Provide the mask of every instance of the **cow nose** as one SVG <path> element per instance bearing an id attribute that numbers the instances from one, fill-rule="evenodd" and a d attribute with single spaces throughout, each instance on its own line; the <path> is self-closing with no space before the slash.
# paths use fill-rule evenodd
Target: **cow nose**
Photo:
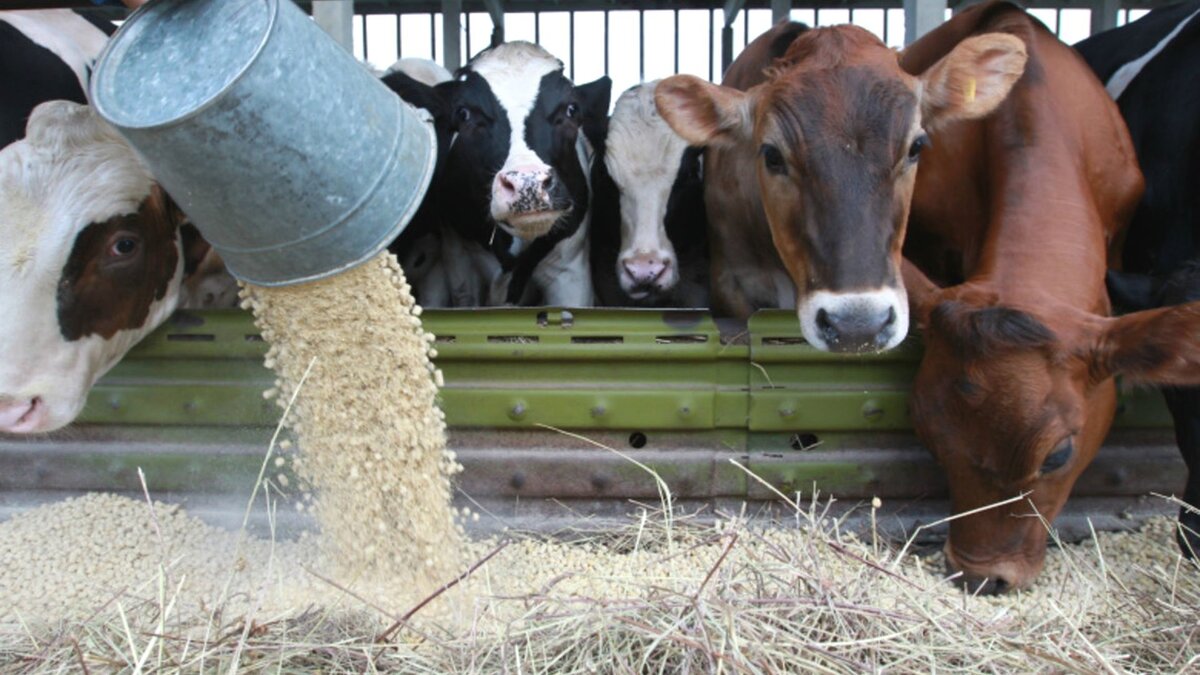
<path id="1" fill-rule="evenodd" d="M 39 396 L 29 399 L 0 399 L 0 431 L 8 433 L 27 433 L 37 430 L 45 420 L 47 413 L 46 405 Z"/>
<path id="2" fill-rule="evenodd" d="M 626 273 L 635 286 L 649 285 L 659 280 L 667 270 L 669 261 L 660 256 L 649 253 L 640 253 L 634 257 L 624 260 L 622 264 Z"/>
<path id="3" fill-rule="evenodd" d="M 851 306 L 846 308 L 832 311 L 822 308 L 817 311 L 816 324 L 821 336 L 833 351 L 852 352 L 866 351 L 878 349 L 880 345 L 880 337 L 895 324 L 897 318 L 895 308 L 891 306 L 880 308 Z"/>
<path id="4" fill-rule="evenodd" d="M 497 175 L 496 187 L 500 197 L 506 201 L 513 202 L 515 211 L 539 210 L 535 208 L 520 208 L 524 206 L 532 206 L 548 200 L 549 192 L 555 187 L 555 179 L 552 171 L 547 167 L 519 167 L 502 172 Z"/>

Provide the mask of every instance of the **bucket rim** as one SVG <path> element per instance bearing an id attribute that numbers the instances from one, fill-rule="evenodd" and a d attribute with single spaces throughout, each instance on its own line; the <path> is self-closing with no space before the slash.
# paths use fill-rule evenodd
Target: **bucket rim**
<path id="1" fill-rule="evenodd" d="M 120 47 L 123 35 L 134 30 L 155 7 L 162 6 L 164 2 L 148 2 L 137 9 L 120 27 L 108 41 L 92 68 L 93 75 L 88 84 L 88 101 L 101 117 L 118 128 L 133 131 L 151 131 L 178 125 L 202 114 L 212 107 L 235 85 L 243 79 L 248 71 L 257 63 L 276 28 L 281 5 L 280 0 L 258 0 L 266 4 L 268 11 L 268 22 L 260 40 L 243 65 L 227 84 L 186 112 L 164 120 L 147 123 L 135 123 L 120 119 L 107 109 L 101 91 L 103 82 L 110 69 L 108 65 L 113 53 Z M 182 3 L 188 0 L 174 0 Z M 213 3 L 222 0 L 208 0 Z"/>

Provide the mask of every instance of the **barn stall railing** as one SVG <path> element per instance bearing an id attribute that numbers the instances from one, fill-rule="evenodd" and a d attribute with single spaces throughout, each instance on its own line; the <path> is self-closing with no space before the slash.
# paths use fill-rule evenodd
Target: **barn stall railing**
<path id="1" fill-rule="evenodd" d="M 910 430 L 906 397 L 921 348 L 916 337 L 888 354 L 853 358 L 820 352 L 803 343 L 792 312 L 760 312 L 747 323 L 716 320 L 704 311 L 530 309 L 426 310 L 422 320 L 437 337 L 438 362 L 447 382 L 442 394 L 453 448 L 466 468 L 460 488 L 469 498 L 530 525 L 552 522 L 547 511 L 609 514 L 630 510 L 632 502 L 657 503 L 657 484 L 633 459 L 667 479 L 681 506 L 767 504 L 781 494 L 834 494 L 847 505 L 879 496 L 897 509 L 894 528 L 911 528 L 931 509 L 945 508 L 945 478 Z M 224 496 L 243 498 L 253 483 L 280 410 L 262 395 L 274 380 L 260 362 L 266 349 L 248 314 L 233 309 L 181 313 L 137 347 L 94 388 L 77 425 L 40 438 L 0 438 L 0 509 L 92 490 L 137 492 L 139 466 L 159 496 L 217 509 Z M 1156 391 L 1125 391 L 1114 430 L 1097 459 L 1078 482 L 1072 502 L 1081 517 L 1060 522 L 1064 532 L 1086 533 L 1085 515 L 1101 526 L 1118 526 L 1137 509 L 1163 510 L 1143 495 L 1179 489 L 1183 472 L 1166 411 Z"/>

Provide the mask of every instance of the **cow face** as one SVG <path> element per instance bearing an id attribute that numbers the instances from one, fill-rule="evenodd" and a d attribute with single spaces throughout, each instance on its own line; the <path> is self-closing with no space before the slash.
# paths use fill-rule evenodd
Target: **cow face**
<path id="1" fill-rule="evenodd" d="M 763 84 L 744 92 L 712 85 L 690 75 L 667 78 L 657 88 L 658 109 L 676 131 L 693 144 L 750 144 L 759 154 L 757 180 L 774 243 L 797 288 L 797 308 L 803 335 L 813 346 L 827 351 L 860 352 L 887 349 L 897 345 L 907 333 L 908 312 L 900 269 L 902 244 L 920 155 L 941 123 L 985 115 L 1001 102 L 1023 70 L 1026 56 L 1023 42 L 1013 36 L 992 34 L 966 39 L 927 72 L 917 77 L 903 72 L 894 53 L 870 33 L 853 25 L 810 30 L 796 38 Z"/>
<path id="2" fill-rule="evenodd" d="M 670 292 L 679 282 L 679 261 L 667 231 L 668 211 L 679 180 L 696 180 L 696 176 L 681 176 L 681 172 L 698 169 L 697 157 L 685 157 L 688 143 L 672 130 L 658 113 L 654 101 L 655 81 L 629 89 L 618 99 L 610 122 L 606 143 L 606 167 L 619 191 L 621 247 L 616 264 L 616 273 L 622 290 L 634 300 L 654 299 Z M 695 237 L 705 236 L 702 223 L 693 223 Z"/>
<path id="3" fill-rule="evenodd" d="M 563 74 L 563 64 L 540 47 L 524 42 L 505 43 L 480 54 L 463 69 L 456 80 L 437 87 L 448 103 L 456 136 L 447 159 L 448 188 L 454 195 L 447 205 L 464 220 L 493 223 L 512 235 L 528 241 L 544 235 L 557 225 L 578 225 L 588 208 L 588 186 L 585 166 L 581 166 L 578 152 L 579 132 L 588 119 L 603 119 L 607 112 L 609 79 L 575 87 Z"/>
<path id="4" fill-rule="evenodd" d="M 46 432 L 68 424 L 82 410 L 88 390 L 131 346 L 167 318 L 177 302 L 183 266 L 178 213 L 129 148 L 85 106 L 58 100 L 37 107 L 30 119 L 26 138 L 0 150 L 0 261 L 0 362 L 0 433 Z"/>
<path id="5" fill-rule="evenodd" d="M 926 351 L 913 385 L 911 410 L 915 431 L 946 471 L 955 514 L 969 514 L 952 521 L 945 551 L 950 568 L 963 573 L 963 582 L 974 592 L 998 592 L 1027 585 L 1041 571 L 1049 522 L 1058 515 L 1076 480 L 1095 455 L 1111 423 L 1115 407 L 1115 374 L 1139 381 L 1181 385 L 1200 381 L 1200 350 L 1194 338 L 1200 328 L 1200 302 L 1108 318 L 1047 301 L 1038 307 L 1013 307 L 1000 302 L 993 294 L 970 283 L 939 290 L 906 262 L 905 276 L 915 319 L 922 325 Z M 987 508 L 1015 497 L 1022 497 L 1013 503 Z"/>

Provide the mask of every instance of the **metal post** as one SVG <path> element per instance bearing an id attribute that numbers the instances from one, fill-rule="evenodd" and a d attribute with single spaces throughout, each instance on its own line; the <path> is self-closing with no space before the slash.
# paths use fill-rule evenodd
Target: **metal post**
<path id="1" fill-rule="evenodd" d="M 792 6 L 792 0 L 771 0 L 770 5 L 772 16 L 772 22 L 773 24 L 790 17 L 790 13 Z"/>
<path id="2" fill-rule="evenodd" d="M 746 0 L 725 0 L 724 7 L 724 26 L 722 30 L 722 74 L 728 69 L 732 62 L 733 58 L 733 32 L 732 25 L 745 4 Z"/>
<path id="3" fill-rule="evenodd" d="M 462 65 L 461 26 L 462 0 L 441 0 L 443 19 L 443 65 L 449 72 L 456 72 Z"/>
<path id="4" fill-rule="evenodd" d="M 349 52 L 353 54 L 353 34 L 354 4 L 353 0 L 312 0 L 312 15 L 317 24 Z"/>
<path id="5" fill-rule="evenodd" d="M 1121 4 L 1120 0 L 1096 0 L 1093 5 L 1091 11 L 1091 23 L 1090 28 L 1093 35 L 1102 31 L 1111 29 L 1116 27 Z"/>
<path id="6" fill-rule="evenodd" d="M 483 4 L 492 20 L 494 26 L 491 38 L 491 46 L 496 46 L 504 42 L 504 11 L 502 5 L 501 0 L 483 0 Z"/>
<path id="7" fill-rule="evenodd" d="M 905 44 L 910 44 L 923 35 L 943 23 L 947 6 L 946 0 L 903 0 L 903 6 L 905 14 Z"/>

